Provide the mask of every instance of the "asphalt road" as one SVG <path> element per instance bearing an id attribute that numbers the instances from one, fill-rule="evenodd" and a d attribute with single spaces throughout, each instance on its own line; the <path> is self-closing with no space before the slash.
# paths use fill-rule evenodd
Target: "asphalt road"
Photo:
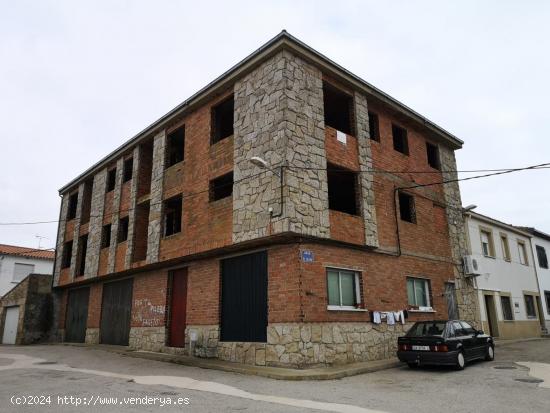
<path id="1" fill-rule="evenodd" d="M 414 370 L 403 367 L 338 380 L 289 382 L 183 366 L 160 362 L 126 357 L 109 352 L 90 348 L 55 345 L 31 346 L 0 346 L 0 412 L 6 412 L 148 412 L 205 412 L 228 411 L 296 412 L 301 411 L 374 412 L 430 412 L 435 411 L 458 412 L 550 412 L 550 382 L 541 382 L 529 374 L 529 368 L 515 363 L 528 362 L 535 363 L 537 374 L 550 378 L 550 346 L 550 340 L 537 340 L 504 345 L 497 348 L 495 362 L 478 362 L 468 366 L 463 372 L 442 368 L 429 368 Z"/>

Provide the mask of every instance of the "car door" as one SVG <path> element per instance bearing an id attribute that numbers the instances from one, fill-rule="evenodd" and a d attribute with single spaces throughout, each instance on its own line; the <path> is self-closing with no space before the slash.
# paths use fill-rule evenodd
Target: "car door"
<path id="1" fill-rule="evenodd" d="M 474 338 L 473 334 L 468 334 L 466 330 L 462 324 L 458 321 L 454 321 L 453 326 L 455 337 L 462 345 L 463 350 L 465 359 L 470 359 L 475 357 L 475 347 Z"/>
<path id="2" fill-rule="evenodd" d="M 464 330 L 466 335 L 471 338 L 472 344 L 472 350 L 470 358 L 475 358 L 480 357 L 485 353 L 486 338 L 478 335 L 475 330 L 471 325 L 464 321 L 460 321 L 461 324 Z"/>

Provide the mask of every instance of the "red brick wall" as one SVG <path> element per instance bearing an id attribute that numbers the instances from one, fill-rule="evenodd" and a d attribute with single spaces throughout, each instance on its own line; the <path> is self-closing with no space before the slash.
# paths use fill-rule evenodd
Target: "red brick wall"
<path id="1" fill-rule="evenodd" d="M 356 137 L 350 135 L 346 135 L 346 144 L 343 143 L 337 140 L 337 130 L 329 126 L 325 126 L 325 146 L 327 162 L 355 171 L 359 170 L 358 146 Z"/>
<path id="2" fill-rule="evenodd" d="M 98 275 L 105 275 L 107 274 L 108 266 L 109 248 L 107 246 L 106 248 L 102 248 L 100 251 L 99 263 L 98 270 Z"/>
<path id="3" fill-rule="evenodd" d="M 356 216 L 341 212 L 340 211 L 330 210 L 329 215 L 331 234 L 331 238 L 337 240 L 361 245 L 365 245 L 364 219 L 360 216 Z"/>
<path id="4" fill-rule="evenodd" d="M 220 283 L 220 262 L 216 259 L 211 259 L 197 262 L 188 267 L 187 320 L 187 325 L 200 325 L 219 324 Z"/>
<path id="5" fill-rule="evenodd" d="M 140 275 L 134 277 L 131 325 L 133 327 L 157 327 L 165 325 L 167 284 L 168 276 L 168 271 L 154 271 Z"/>
<path id="6" fill-rule="evenodd" d="M 115 265 L 115 272 L 123 271 L 125 268 L 125 260 L 128 243 L 129 242 L 125 241 L 120 243 L 116 246 Z"/>
<path id="7" fill-rule="evenodd" d="M 102 297 L 102 293 L 103 283 L 96 283 L 91 285 L 90 286 L 90 293 L 89 298 L 88 311 L 87 328 L 99 328 L 100 326 L 101 311 Z"/>
<path id="8" fill-rule="evenodd" d="M 131 181 L 124 182 L 121 187 L 120 203 L 119 210 L 121 213 L 121 215 L 128 215 L 128 213 L 130 206 L 130 196 L 132 179 Z"/>
<path id="9" fill-rule="evenodd" d="M 300 302 L 300 262 L 298 259 L 299 250 L 297 245 L 289 246 L 277 246 L 268 250 L 268 318 L 269 323 L 298 321 L 301 313 Z"/>

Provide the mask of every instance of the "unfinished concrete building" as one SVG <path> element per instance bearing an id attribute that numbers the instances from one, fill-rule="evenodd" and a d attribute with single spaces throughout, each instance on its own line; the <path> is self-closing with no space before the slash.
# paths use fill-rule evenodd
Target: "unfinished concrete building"
<path id="1" fill-rule="evenodd" d="M 394 355 L 396 339 L 414 320 L 458 316 L 475 322 L 475 293 L 460 271 L 465 239 L 458 183 L 437 184 L 456 177 L 454 151 L 462 147 L 462 141 L 283 31 L 276 37 L 61 189 L 62 201 L 54 285 L 61 298 L 59 328 L 64 341 L 116 344 L 138 349 L 187 354 L 259 365 L 298 367 L 380 359 Z M 435 182 L 427 187 L 410 187 Z"/>

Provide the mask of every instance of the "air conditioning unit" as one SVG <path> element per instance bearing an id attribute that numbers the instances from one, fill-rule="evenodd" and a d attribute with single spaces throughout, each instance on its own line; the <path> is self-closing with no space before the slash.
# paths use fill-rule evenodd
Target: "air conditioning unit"
<path id="1" fill-rule="evenodd" d="M 463 265 L 464 271 L 466 276 L 477 276 L 481 275 L 481 268 L 480 264 L 479 259 L 471 255 L 468 255 L 463 257 Z"/>

